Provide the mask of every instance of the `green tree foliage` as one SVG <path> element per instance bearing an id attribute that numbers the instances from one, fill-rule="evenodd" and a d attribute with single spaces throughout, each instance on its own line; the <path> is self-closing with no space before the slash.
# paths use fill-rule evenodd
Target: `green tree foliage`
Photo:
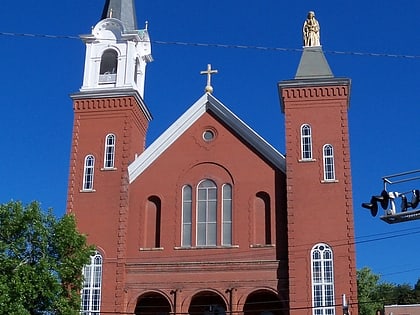
<path id="1" fill-rule="evenodd" d="M 384 282 L 380 282 L 380 276 L 372 272 L 370 268 L 365 267 L 357 271 L 358 294 L 359 310 L 359 315 L 375 315 L 377 310 L 382 310 L 385 305 L 399 305 L 416 304 L 420 303 L 420 278 L 417 282 L 414 288 L 407 284 L 400 284 L 398 285 Z"/>
<path id="2" fill-rule="evenodd" d="M 359 315 L 371 315 L 376 314 L 376 310 L 381 309 L 383 306 L 381 302 L 377 300 L 378 286 L 380 277 L 372 272 L 369 268 L 365 267 L 357 271 L 358 298 L 359 308 Z"/>
<path id="3" fill-rule="evenodd" d="M 82 284 L 82 267 L 89 262 L 89 257 L 93 252 L 91 247 L 87 245 L 85 237 L 77 232 L 74 216 L 67 215 L 57 220 L 51 212 L 43 212 L 39 204 L 35 202 L 23 206 L 20 202 L 11 202 L 0 206 L 0 314 L 7 314 L 32 315 L 43 314 L 70 315 L 79 313 L 80 305 L 80 291 Z"/>
<path id="4" fill-rule="evenodd" d="M 418 279 L 418 280 L 414 287 L 414 293 L 417 301 L 420 301 L 420 279 Z"/>

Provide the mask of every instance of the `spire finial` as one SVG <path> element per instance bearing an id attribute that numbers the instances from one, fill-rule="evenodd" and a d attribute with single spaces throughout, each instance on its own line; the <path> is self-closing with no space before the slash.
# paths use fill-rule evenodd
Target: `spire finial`
<path id="1" fill-rule="evenodd" d="M 211 65 L 212 64 L 208 64 L 207 66 L 207 70 L 205 71 L 201 71 L 200 74 L 203 75 L 207 75 L 207 84 L 205 88 L 205 92 L 210 94 L 213 93 L 213 88 L 211 85 L 211 75 L 219 73 L 218 72 L 218 70 L 212 70 Z"/>

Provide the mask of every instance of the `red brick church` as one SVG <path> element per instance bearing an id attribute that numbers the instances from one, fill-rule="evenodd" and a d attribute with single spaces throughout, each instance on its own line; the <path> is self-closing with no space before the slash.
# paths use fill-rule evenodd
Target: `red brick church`
<path id="1" fill-rule="evenodd" d="M 305 46 L 295 78 L 278 83 L 280 105 L 285 116 L 287 158 L 271 146 L 213 95 L 210 80 L 205 93 L 159 137 L 148 148 L 144 145 L 152 112 L 143 99 L 146 65 L 152 61 L 150 40 L 147 29 L 138 30 L 133 0 L 107 0 L 100 20 L 88 35 L 80 36 L 86 45 L 86 54 L 83 83 L 79 92 L 73 94 L 74 119 L 67 212 L 75 214 L 79 229 L 98 250 L 84 270 L 81 314 L 192 315 L 286 315 L 343 315 L 343 301 L 348 304 L 350 314 L 357 314 L 357 296 L 350 159 L 347 111 L 349 106 L 350 79 L 334 77 L 319 45 Z"/>

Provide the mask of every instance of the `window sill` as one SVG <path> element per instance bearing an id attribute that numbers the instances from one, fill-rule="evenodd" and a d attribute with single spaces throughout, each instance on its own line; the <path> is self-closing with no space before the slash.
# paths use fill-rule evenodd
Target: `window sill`
<path id="1" fill-rule="evenodd" d="M 97 191 L 94 189 L 83 189 L 79 191 L 82 193 L 92 193 Z"/>
<path id="2" fill-rule="evenodd" d="M 327 184 L 330 183 L 338 183 L 339 181 L 335 179 L 333 180 L 321 180 L 321 183 Z"/>
<path id="3" fill-rule="evenodd" d="M 162 251 L 165 249 L 162 247 L 154 247 L 152 248 L 141 248 L 138 250 L 143 251 Z"/>
<path id="4" fill-rule="evenodd" d="M 299 159 L 298 162 L 300 163 L 304 163 L 315 162 L 318 160 L 314 159 Z"/>
<path id="5" fill-rule="evenodd" d="M 220 245 L 216 246 L 202 246 L 178 247 L 174 247 L 175 250 L 198 250 L 219 249 L 226 249 L 239 248 L 239 245 L 235 245 L 223 246 Z"/>
<path id="6" fill-rule="evenodd" d="M 273 244 L 252 244 L 251 243 L 250 248 L 273 248 L 276 246 Z"/>
<path id="7" fill-rule="evenodd" d="M 118 169 L 114 167 L 110 167 L 108 168 L 101 168 L 101 171 L 115 171 Z"/>

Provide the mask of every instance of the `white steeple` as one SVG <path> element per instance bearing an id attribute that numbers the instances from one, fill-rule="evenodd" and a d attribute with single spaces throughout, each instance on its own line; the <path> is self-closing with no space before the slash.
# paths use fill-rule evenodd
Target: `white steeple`
<path id="1" fill-rule="evenodd" d="M 137 91 L 143 99 L 144 95 L 145 71 L 147 63 L 153 61 L 151 53 L 151 45 L 149 36 L 147 26 L 142 30 L 135 30 L 137 27 L 134 9 L 134 0 L 107 0 L 105 5 L 104 12 L 107 16 L 102 15 L 102 20 L 98 22 L 92 31 L 92 34 L 80 36 L 86 45 L 86 53 L 83 84 L 80 90 L 82 92 L 96 92 L 128 89 Z"/>

